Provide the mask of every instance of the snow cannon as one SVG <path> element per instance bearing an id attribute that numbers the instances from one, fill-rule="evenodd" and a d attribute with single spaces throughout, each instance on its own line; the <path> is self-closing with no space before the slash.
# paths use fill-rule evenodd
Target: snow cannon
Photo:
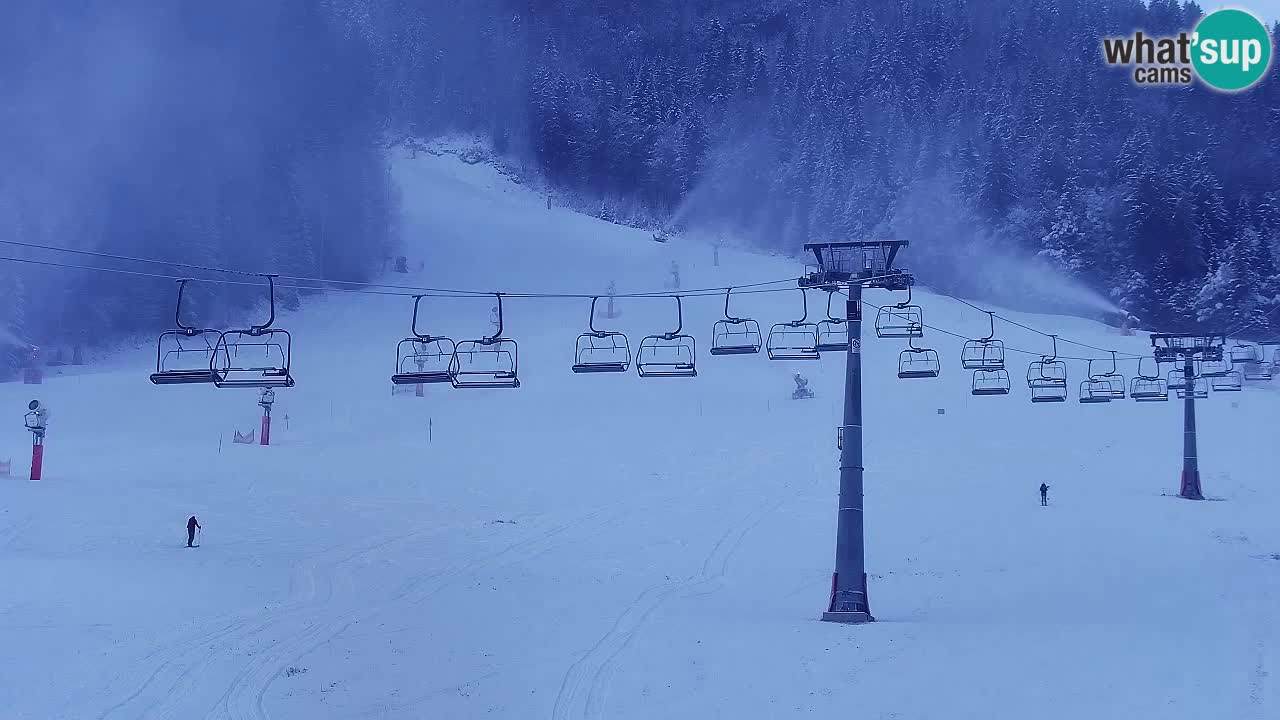
<path id="1" fill-rule="evenodd" d="M 49 417 L 49 409 L 38 400 L 32 399 L 28 405 L 28 411 L 24 417 L 24 425 L 32 434 L 33 447 L 30 474 L 30 481 L 39 481 L 42 475 L 43 443 Z"/>

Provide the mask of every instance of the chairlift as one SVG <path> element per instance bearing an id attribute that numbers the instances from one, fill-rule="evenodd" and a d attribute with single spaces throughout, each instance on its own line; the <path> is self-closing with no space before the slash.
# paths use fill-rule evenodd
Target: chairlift
<path id="1" fill-rule="evenodd" d="M 1209 378 L 1219 378 L 1226 377 L 1233 369 L 1233 363 L 1228 357 L 1217 360 L 1205 360 L 1201 362 L 1199 375 Z"/>
<path id="2" fill-rule="evenodd" d="M 503 336 L 504 324 L 502 293 L 494 293 L 497 300 L 497 325 L 493 335 L 474 340 L 465 340 L 457 343 L 449 364 L 450 379 L 454 388 L 520 388 L 518 376 L 518 347 L 515 341 Z"/>
<path id="3" fill-rule="evenodd" d="M 1208 399 L 1210 390 L 1209 379 L 1202 377 L 1195 377 L 1192 382 L 1190 392 L 1185 384 L 1180 388 L 1177 389 L 1177 395 L 1179 399 L 1186 399 L 1189 395 L 1194 399 Z"/>
<path id="4" fill-rule="evenodd" d="M 1027 375 L 1027 380 L 1033 403 L 1050 403 L 1065 402 L 1067 395 L 1067 371 L 1065 362 L 1057 359 L 1056 335 L 1051 335 L 1053 342 L 1053 353 L 1029 364 Z"/>
<path id="5" fill-rule="evenodd" d="M 940 362 L 938 353 L 932 349 L 914 347 L 914 338 L 909 338 L 909 348 L 900 352 L 898 378 L 903 379 L 926 378 L 937 378 L 940 373 Z"/>
<path id="6" fill-rule="evenodd" d="M 1232 363 L 1247 363 L 1256 361 L 1262 359 L 1259 353 L 1259 347 L 1240 342 L 1228 350 L 1228 354 Z"/>
<path id="7" fill-rule="evenodd" d="M 832 300 L 836 293 L 833 289 L 828 292 L 827 315 L 829 319 L 818 322 L 818 334 L 817 351 L 822 352 L 847 352 L 850 347 L 850 340 L 847 320 L 845 318 L 837 317 L 832 313 Z"/>
<path id="8" fill-rule="evenodd" d="M 1005 369 L 1005 349 L 1003 341 L 994 339 L 994 312 L 988 311 L 990 325 L 990 333 L 984 338 L 967 341 L 962 350 L 962 367 L 967 370 L 985 370 L 992 371 Z"/>
<path id="9" fill-rule="evenodd" d="M 287 330 L 271 328 L 275 318 L 274 275 L 264 275 L 268 279 L 269 315 L 265 323 L 242 330 L 231 330 L 221 333 L 211 360 L 214 385 L 219 388 L 264 388 L 293 387 L 295 382 L 290 373 L 291 355 L 291 335 Z"/>
<path id="10" fill-rule="evenodd" d="M 922 310 L 920 306 L 911 304 L 911 285 L 907 285 L 907 298 L 901 303 L 880 308 L 878 312 L 875 324 L 877 336 L 883 338 L 916 338 L 923 337 L 923 331 Z"/>
<path id="11" fill-rule="evenodd" d="M 1106 393 L 1109 399 L 1118 400 L 1127 399 L 1126 391 L 1127 387 L 1125 379 L 1118 371 L 1116 356 L 1116 351 L 1111 351 L 1111 370 L 1095 375 L 1092 371 L 1093 360 L 1089 360 L 1089 368 L 1090 380 L 1095 384 L 1090 390 L 1094 393 Z"/>
<path id="12" fill-rule="evenodd" d="M 1140 358 L 1137 374 L 1132 381 L 1130 389 L 1130 396 L 1133 400 L 1141 402 L 1160 402 L 1169 400 L 1169 386 L 1166 380 L 1160 377 L 1158 367 L 1156 375 L 1147 375 L 1142 372 L 1142 362 L 1144 358 Z"/>
<path id="13" fill-rule="evenodd" d="M 1090 379 L 1081 382 L 1078 401 L 1083 404 L 1108 403 L 1112 401 L 1112 396 L 1110 384 L 1108 382 Z"/>
<path id="14" fill-rule="evenodd" d="M 1214 377 L 1211 381 L 1211 388 L 1216 392 L 1238 392 L 1243 390 L 1243 372 L 1232 370 L 1221 376 Z"/>
<path id="15" fill-rule="evenodd" d="M 156 371 L 150 375 L 150 381 L 157 385 L 201 384 L 214 382 L 214 375 L 211 366 L 216 344 L 210 342 L 210 338 L 221 334 L 216 330 L 199 328 L 186 325 L 181 321 L 181 304 L 188 278 L 180 280 L 175 312 L 175 329 L 162 332 L 157 341 L 157 352 Z"/>
<path id="16" fill-rule="evenodd" d="M 973 372 L 972 387 L 972 395 L 980 396 L 1009 395 L 1011 388 L 1010 374 L 1004 369 L 985 370 L 979 368 Z"/>
<path id="17" fill-rule="evenodd" d="M 674 331 L 644 337 L 637 350 L 635 364 L 638 374 L 642 377 L 696 377 L 696 343 L 694 337 L 682 333 L 682 305 L 680 296 L 676 294 L 678 324 Z"/>
<path id="18" fill-rule="evenodd" d="M 756 320 L 745 318 L 738 318 L 729 314 L 729 302 L 732 288 L 726 289 L 724 319 L 716 321 L 713 326 L 713 341 L 710 352 L 713 356 L 728 355 L 759 354 L 762 344 L 762 336 L 759 324 Z"/>
<path id="19" fill-rule="evenodd" d="M 453 340 L 447 337 L 421 333 L 418 326 L 420 304 L 424 296 L 415 296 L 413 316 L 411 327 L 412 337 L 405 338 L 397 345 L 397 359 L 396 370 L 391 379 L 394 385 L 440 384 L 451 382 L 450 366 L 456 346 Z"/>
<path id="20" fill-rule="evenodd" d="M 1271 381 L 1274 371 L 1274 365 L 1270 362 L 1259 360 L 1243 363 L 1243 379 L 1251 381 Z"/>
<path id="21" fill-rule="evenodd" d="M 630 368 L 631 356 L 629 343 L 625 333 L 599 330 L 594 327 L 595 308 L 599 297 L 592 297 L 589 321 L 589 331 L 579 336 L 576 342 L 575 353 L 575 362 L 571 370 L 576 373 L 608 373 L 625 372 Z"/>
<path id="22" fill-rule="evenodd" d="M 803 316 L 798 320 L 773 325 L 767 339 L 767 352 L 770 360 L 811 360 L 820 358 L 818 347 L 818 324 L 807 321 L 807 292 L 801 288 L 803 307 Z"/>

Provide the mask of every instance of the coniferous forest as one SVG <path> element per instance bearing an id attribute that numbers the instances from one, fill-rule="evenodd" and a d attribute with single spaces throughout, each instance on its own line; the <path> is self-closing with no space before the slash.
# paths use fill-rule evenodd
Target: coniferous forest
<path id="1" fill-rule="evenodd" d="M 1144 88 L 1102 61 L 1101 38 L 1135 31 L 1164 36 L 1193 28 L 1202 10 L 1170 0 L 560 0 L 235 0 L 213 4 L 19 0 L 0 29 L 0 158 L 0 228 L 7 239 L 216 265 L 354 280 L 368 279 L 395 246 L 396 198 L 385 153 L 395 143 L 458 131 L 479 134 L 505 159 L 529 169 L 576 206 L 611 220 L 650 227 L 711 228 L 768 249 L 794 251 L 810 240 L 889 237 L 912 240 L 910 266 L 937 287 L 982 297 L 1016 267 L 993 258 L 1036 258 L 1158 329 L 1255 326 L 1248 334 L 1269 336 L 1280 328 L 1280 81 L 1273 70 L 1259 85 L 1235 95 L 1194 87 Z M 171 311 L 172 284 L 0 262 L 3 320 L 17 338 L 37 343 L 155 328 Z M 196 308 L 224 313 L 254 299 L 234 290 L 202 290 Z"/>

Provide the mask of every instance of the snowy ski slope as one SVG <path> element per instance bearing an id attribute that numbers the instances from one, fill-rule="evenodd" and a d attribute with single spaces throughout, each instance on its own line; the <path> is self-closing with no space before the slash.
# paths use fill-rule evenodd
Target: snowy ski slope
<path id="1" fill-rule="evenodd" d="M 150 385 L 151 347 L 123 354 L 93 371 L 50 379 L 42 388 L 0 384 L 0 458 L 13 457 L 16 477 L 0 480 L 0 716 L 7 719 L 328 718 L 893 718 L 897 719 L 1280 718 L 1280 547 L 1276 391 L 1256 387 L 1199 404 L 1205 503 L 1176 500 L 1182 436 L 1180 403 L 1081 405 L 1073 401 L 1085 364 L 1070 362 L 1072 402 L 1033 407 L 1022 379 L 1029 357 L 1010 354 L 1013 396 L 975 399 L 959 366 L 960 340 L 927 332 L 945 362 L 941 379 L 901 381 L 894 374 L 902 341 L 866 339 L 868 569 L 875 624 L 853 628 L 820 623 L 833 563 L 842 357 L 800 364 L 707 354 L 722 298 L 686 300 L 684 328 L 698 337 L 699 378 L 664 380 L 571 374 L 573 341 L 587 324 L 586 300 L 509 300 L 506 332 L 520 342 L 520 390 L 427 390 L 425 399 L 389 394 L 395 343 L 409 331 L 410 299 L 334 293 L 279 321 L 294 333 L 296 389 L 279 391 L 272 448 L 230 444 L 232 432 L 257 427 L 255 392 Z M 675 259 L 685 288 L 752 283 L 797 275 L 797 261 L 724 249 L 716 268 L 709 245 L 651 242 L 646 234 L 557 209 L 485 167 L 427 155 L 400 162 L 411 267 L 423 259 L 427 270 L 385 281 L 439 287 L 568 293 L 660 290 Z M 424 300 L 431 330 L 461 338 L 489 333 L 491 299 Z M 1021 322 L 1101 347 L 1144 353 L 1149 343 L 1080 319 L 1007 313 Z M 671 300 L 619 299 L 617 322 L 632 342 L 673 325 Z M 20 415 L 32 395 L 52 407 L 43 483 L 24 481 L 30 443 Z M 917 292 L 928 324 L 980 337 L 986 316 L 945 298 Z M 734 312 L 769 325 L 798 315 L 798 292 L 734 296 Z M 1008 326 L 997 328 L 1009 346 L 1047 352 L 1045 339 Z M 194 512 L 205 527 L 200 549 L 184 549 L 184 520 Z M 794 371 L 810 376 L 816 400 L 790 401 Z M 1039 482 L 1051 484 L 1051 507 L 1038 507 Z M 1063 355 L 1099 354 L 1063 344 Z"/>

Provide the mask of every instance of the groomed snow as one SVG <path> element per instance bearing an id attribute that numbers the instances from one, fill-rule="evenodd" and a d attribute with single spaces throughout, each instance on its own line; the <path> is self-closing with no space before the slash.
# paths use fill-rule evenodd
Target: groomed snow
<path id="1" fill-rule="evenodd" d="M 279 321 L 294 333 L 296 389 L 279 391 L 272 448 L 231 444 L 232 432 L 258 426 L 255 392 L 150 385 L 151 348 L 123 355 L 97 371 L 51 378 L 44 386 L 0 385 L 0 458 L 13 457 L 14 477 L 0 480 L 0 716 L 13 719 L 322 718 L 892 718 L 897 719 L 1278 718 L 1280 559 L 1276 391 L 1256 386 L 1198 404 L 1205 503 L 1176 499 L 1182 440 L 1180 403 L 1081 405 L 1073 401 L 1085 364 L 1071 362 L 1071 403 L 1033 407 L 1022 380 L 1029 357 L 1010 354 L 1013 396 L 975 399 L 959 363 L 960 341 L 931 331 L 925 339 L 945 360 L 941 379 L 898 381 L 894 369 L 902 341 L 866 339 L 868 569 L 875 624 L 853 627 L 820 623 L 833 563 L 842 356 L 795 364 L 706 353 L 723 298 L 687 299 L 684 328 L 698 337 L 699 378 L 662 380 L 571 374 L 572 348 L 588 317 L 585 300 L 509 300 L 506 332 L 520 342 L 520 390 L 427 390 L 425 399 L 389 394 L 395 343 L 408 332 L 409 299 L 334 293 Z M 686 289 L 795 277 L 801 261 L 724 249 L 715 268 L 710 246 L 688 241 L 654 244 L 646 234 L 554 208 L 484 166 L 426 154 L 396 163 L 403 188 L 410 264 L 427 269 L 384 282 L 511 291 L 601 292 L 614 279 L 620 292 L 661 290 L 674 258 Z M 491 299 L 424 300 L 431 328 L 459 339 L 489 333 Z M 1143 353 L 1149 343 L 1080 319 L 1007 313 L 1022 322 L 1100 347 Z M 33 395 L 52 407 L 44 482 L 25 481 L 29 442 L 20 415 Z M 618 300 L 631 345 L 674 324 L 670 299 Z M 927 324 L 982 336 L 986 316 L 945 298 L 917 292 Z M 734 296 L 734 314 L 756 317 L 764 327 L 799 314 L 799 292 Z M 998 329 L 1009 346 L 1047 353 L 1044 339 L 1010 326 Z M 194 512 L 205 526 L 200 549 L 185 549 L 184 522 Z M 809 376 L 816 400 L 790 401 L 794 371 Z M 1039 508 L 1037 486 L 1049 483 L 1051 507 Z M 1063 344 L 1063 355 L 1098 354 Z M 815 292 L 810 316 L 826 311 Z"/>

